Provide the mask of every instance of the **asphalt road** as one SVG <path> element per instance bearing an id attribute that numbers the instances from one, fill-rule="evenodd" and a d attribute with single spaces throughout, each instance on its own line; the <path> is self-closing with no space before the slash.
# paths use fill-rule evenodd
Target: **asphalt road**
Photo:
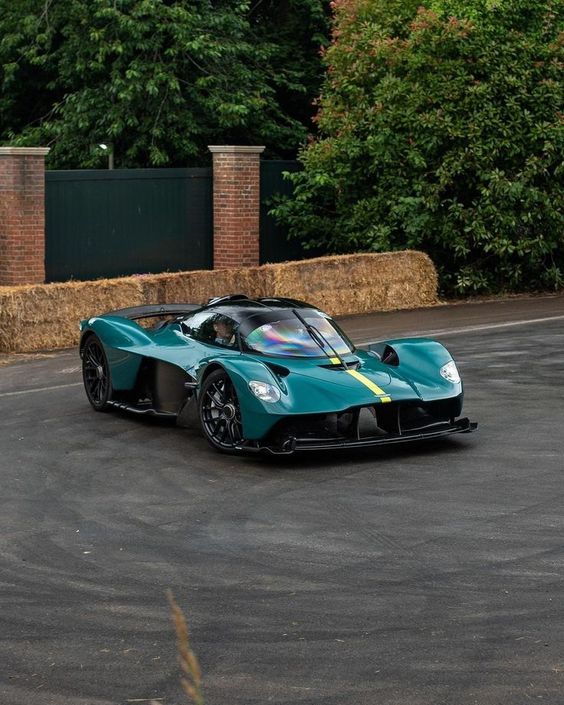
<path id="1" fill-rule="evenodd" d="M 428 331 L 451 348 L 466 383 L 465 413 L 481 423 L 479 433 L 426 444 L 269 461 L 216 455 L 196 433 L 115 413 L 99 415 L 90 409 L 80 385 L 79 363 L 75 351 L 0 367 L 0 705 L 118 705 L 155 699 L 169 705 L 185 702 L 178 685 L 174 640 L 164 593 L 170 587 L 189 618 L 194 646 L 204 669 L 206 705 L 302 704 L 323 705 L 487 705 L 564 702 L 564 297 L 546 297 L 348 318 L 342 324 L 357 342 Z"/>

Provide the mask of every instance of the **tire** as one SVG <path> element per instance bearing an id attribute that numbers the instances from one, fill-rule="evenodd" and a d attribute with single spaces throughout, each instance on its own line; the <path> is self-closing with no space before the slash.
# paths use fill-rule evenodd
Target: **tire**
<path id="1" fill-rule="evenodd" d="M 93 408 L 97 411 L 106 411 L 110 408 L 109 401 L 111 400 L 112 390 L 110 370 L 107 358 L 101 342 L 97 336 L 93 335 L 86 340 L 82 354 L 82 368 L 83 382 L 88 400 Z"/>
<path id="2" fill-rule="evenodd" d="M 228 374 L 223 370 L 216 370 L 205 379 L 200 392 L 198 405 L 200 421 L 203 433 L 210 445 L 219 452 L 231 454 L 239 452 L 236 448 L 243 439 L 240 407 L 234 386 Z"/>

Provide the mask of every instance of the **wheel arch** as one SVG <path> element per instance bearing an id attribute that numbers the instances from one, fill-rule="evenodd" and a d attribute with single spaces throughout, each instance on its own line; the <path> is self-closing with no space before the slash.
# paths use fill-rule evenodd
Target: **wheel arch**
<path id="1" fill-rule="evenodd" d="M 207 365 L 200 380 L 198 399 L 198 410 L 199 424 L 203 434 L 210 445 L 217 451 L 229 454 L 237 453 L 241 450 L 237 446 L 242 440 L 243 425 L 238 396 L 232 376 L 222 364 L 214 361 Z M 207 399 L 206 391 L 214 382 L 214 374 L 217 375 L 216 380 L 223 379 L 229 380 L 229 384 L 215 390 L 213 398 Z M 234 389 L 235 401 L 226 396 L 228 388 Z M 224 397 L 219 408 L 214 396 L 218 393 Z M 220 415 L 213 417 L 212 409 L 215 403 L 215 411 Z M 227 408 L 231 407 L 231 415 L 227 415 Z M 209 399 L 213 399 L 211 405 Z"/>
<path id="2" fill-rule="evenodd" d="M 200 388 L 209 375 L 218 370 L 222 370 L 229 375 L 229 372 L 223 365 L 216 361 L 208 363 L 202 373 L 200 380 Z"/>
<path id="3" fill-rule="evenodd" d="M 81 338 L 80 346 L 83 382 L 87 397 L 92 407 L 99 412 L 108 410 L 113 394 L 110 366 L 102 341 L 93 331 L 89 331 Z M 84 350 L 90 345 L 92 352 L 85 356 Z"/>
<path id="4" fill-rule="evenodd" d="M 79 354 L 82 359 L 84 348 L 88 340 L 93 337 L 98 337 L 94 331 L 88 328 L 82 335 L 79 344 Z"/>

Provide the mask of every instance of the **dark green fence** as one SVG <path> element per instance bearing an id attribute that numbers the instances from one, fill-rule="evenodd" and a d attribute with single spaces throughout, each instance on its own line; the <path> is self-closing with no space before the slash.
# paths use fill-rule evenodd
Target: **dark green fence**
<path id="1" fill-rule="evenodd" d="M 275 219 L 268 214 L 277 196 L 292 195 L 293 185 L 283 177 L 283 172 L 296 172 L 301 167 L 297 161 L 283 160 L 261 161 L 260 187 L 261 191 L 260 226 L 260 260 L 261 264 L 303 259 L 319 255 L 319 251 L 305 250 L 300 242 L 294 239 L 288 239 L 287 230 L 276 223 Z"/>
<path id="2" fill-rule="evenodd" d="M 211 268 L 213 255 L 212 180 L 211 168 L 161 169 L 54 171 L 46 172 L 46 281 L 82 280 L 131 274 Z"/>

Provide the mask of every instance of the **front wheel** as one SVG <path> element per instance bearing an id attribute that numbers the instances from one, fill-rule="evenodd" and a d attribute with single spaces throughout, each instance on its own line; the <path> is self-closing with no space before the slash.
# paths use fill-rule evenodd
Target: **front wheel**
<path id="1" fill-rule="evenodd" d="M 199 399 L 199 414 L 203 433 L 210 444 L 217 450 L 224 453 L 234 453 L 243 439 L 240 407 L 234 386 L 228 374 L 223 370 L 216 370 L 207 377 L 202 386 Z"/>
<path id="2" fill-rule="evenodd" d="M 106 411 L 109 407 L 109 402 L 112 394 L 112 390 L 109 366 L 106 355 L 100 340 L 96 336 L 92 335 L 86 342 L 82 354 L 82 368 L 83 380 L 86 393 L 88 399 L 93 408 L 97 411 Z"/>

